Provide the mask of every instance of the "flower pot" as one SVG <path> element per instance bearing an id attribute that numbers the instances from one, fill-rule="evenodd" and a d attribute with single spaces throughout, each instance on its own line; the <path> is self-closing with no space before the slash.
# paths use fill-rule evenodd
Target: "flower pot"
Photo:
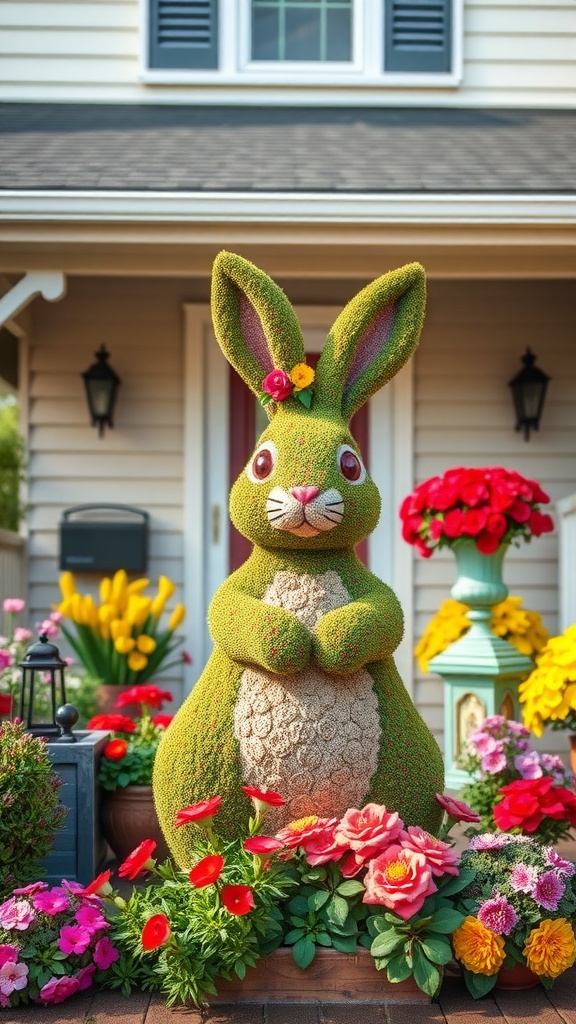
<path id="1" fill-rule="evenodd" d="M 103 834 L 117 859 L 121 863 L 144 839 L 153 839 L 158 843 L 154 856 L 160 862 L 169 857 L 169 851 L 157 818 L 151 786 L 128 785 L 110 792 L 106 791 L 102 796 L 100 813 Z"/>
<path id="2" fill-rule="evenodd" d="M 458 577 L 451 590 L 452 598 L 474 608 L 478 607 L 489 608 L 505 599 L 508 594 L 508 588 L 503 581 L 503 562 L 509 545 L 502 545 L 492 554 L 484 554 L 478 550 L 475 541 L 464 539 L 456 542 L 453 546 L 457 567 Z"/>
<path id="3" fill-rule="evenodd" d="M 495 988 L 502 990 L 519 991 L 535 987 L 540 984 L 540 977 L 523 964 L 517 964 L 511 968 L 501 968 L 498 974 Z"/>
<path id="4" fill-rule="evenodd" d="M 281 947 L 256 963 L 256 967 L 247 970 L 244 980 L 217 980 L 218 995 L 210 998 L 209 1003 L 282 1002 L 355 1002 L 384 1004 L 388 1002 L 431 1003 L 431 998 L 418 987 L 413 978 L 393 984 L 387 980 L 386 972 L 377 970 L 369 950 L 360 947 L 353 953 L 345 953 L 327 948 L 317 948 L 313 962 L 303 971 L 294 961 L 291 948 Z"/>

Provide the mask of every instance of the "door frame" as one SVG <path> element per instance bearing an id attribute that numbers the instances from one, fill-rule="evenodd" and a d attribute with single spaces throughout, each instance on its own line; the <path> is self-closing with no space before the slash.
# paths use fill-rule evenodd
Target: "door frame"
<path id="1" fill-rule="evenodd" d="M 216 589 L 228 574 L 229 525 L 228 512 L 228 487 L 229 388 L 228 364 L 215 341 L 209 304 L 185 303 L 184 309 L 183 383 L 184 387 L 183 486 L 183 588 L 190 626 L 190 643 L 193 660 L 189 677 L 192 687 L 198 678 L 213 647 L 206 621 L 209 604 Z M 413 489 L 413 363 L 412 359 L 389 384 L 371 397 L 369 407 L 369 450 L 367 457 L 370 473 L 380 491 L 382 506 L 380 521 L 368 541 L 369 565 L 372 572 L 394 589 L 402 605 L 405 621 L 404 639 L 395 654 L 396 664 L 409 693 L 413 696 L 414 678 L 413 658 L 414 576 L 412 548 L 400 540 L 398 509 L 402 500 Z M 312 305 L 294 307 L 303 332 L 322 329 L 327 333 L 340 311 L 340 307 Z M 308 346 L 309 351 L 317 351 L 315 339 Z"/>

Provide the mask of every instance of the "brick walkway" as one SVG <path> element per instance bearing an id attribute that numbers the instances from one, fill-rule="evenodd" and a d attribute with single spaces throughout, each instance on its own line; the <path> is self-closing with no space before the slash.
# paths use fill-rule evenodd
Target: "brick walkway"
<path id="1" fill-rule="evenodd" d="M 459 977 L 446 977 L 439 1000 L 431 1004 L 331 1004 L 291 1003 L 247 1004 L 237 1007 L 223 1004 L 203 1014 L 196 1010 L 179 1007 L 174 1009 L 166 1008 L 161 997 L 138 993 L 126 998 L 120 994 L 106 991 L 80 994 L 58 1006 L 44 1007 L 29 1007 L 0 1011 L 0 1024 L 125 1024 L 493 1024 L 576 1024 L 576 966 L 559 978 L 551 990 L 546 991 L 540 986 L 524 992 L 495 992 L 477 1001 L 472 1000 Z"/>

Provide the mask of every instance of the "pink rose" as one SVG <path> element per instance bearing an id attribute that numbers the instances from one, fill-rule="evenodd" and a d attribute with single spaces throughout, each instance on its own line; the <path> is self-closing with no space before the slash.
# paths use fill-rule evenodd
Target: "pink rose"
<path id="1" fill-rule="evenodd" d="M 361 811 L 353 807 L 347 811 L 337 827 L 335 834 L 335 840 L 343 846 L 347 846 L 365 860 L 383 850 L 393 842 L 399 835 L 403 827 L 403 823 L 397 812 L 388 812 L 385 806 L 369 802 Z"/>
<path id="2" fill-rule="evenodd" d="M 318 831 L 306 841 L 305 848 L 307 863 L 312 866 L 320 865 L 339 860 L 347 848 L 335 837 L 336 825 L 330 825 Z"/>
<path id="3" fill-rule="evenodd" d="M 439 876 L 446 874 L 458 876 L 459 872 L 458 866 L 459 856 L 457 851 L 441 840 L 434 837 L 418 826 L 410 826 L 400 833 L 400 842 L 402 847 L 424 855 L 434 875 Z"/>
<path id="4" fill-rule="evenodd" d="M 263 391 L 271 395 L 273 401 L 281 401 L 285 399 L 292 393 L 294 386 L 286 373 L 282 370 L 273 370 L 267 375 L 262 383 Z"/>
<path id="5" fill-rule="evenodd" d="M 432 871 L 423 854 L 392 844 L 381 855 L 370 861 L 364 883 L 366 890 L 363 899 L 365 903 L 382 905 L 406 921 L 420 910 L 427 896 L 436 891 L 437 887 L 432 879 Z"/>

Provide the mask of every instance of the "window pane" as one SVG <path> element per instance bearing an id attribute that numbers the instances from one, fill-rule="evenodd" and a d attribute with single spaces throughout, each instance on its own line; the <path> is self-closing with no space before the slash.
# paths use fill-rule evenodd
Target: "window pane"
<path id="1" fill-rule="evenodd" d="M 311 61 L 317 61 L 321 59 L 320 11 L 302 8 L 296 9 L 287 6 L 286 15 L 286 40 L 285 59 L 296 61 L 306 60 Z"/>
<path id="2" fill-rule="evenodd" d="M 349 61 L 351 57 L 351 12 L 349 8 L 342 10 L 334 10 L 329 13 L 327 24 L 326 59 L 330 61 Z"/>
<path id="3" fill-rule="evenodd" d="M 252 19 L 252 60 L 280 60 L 279 48 L 280 35 L 279 26 L 279 10 L 272 4 L 260 4 L 253 6 Z"/>

